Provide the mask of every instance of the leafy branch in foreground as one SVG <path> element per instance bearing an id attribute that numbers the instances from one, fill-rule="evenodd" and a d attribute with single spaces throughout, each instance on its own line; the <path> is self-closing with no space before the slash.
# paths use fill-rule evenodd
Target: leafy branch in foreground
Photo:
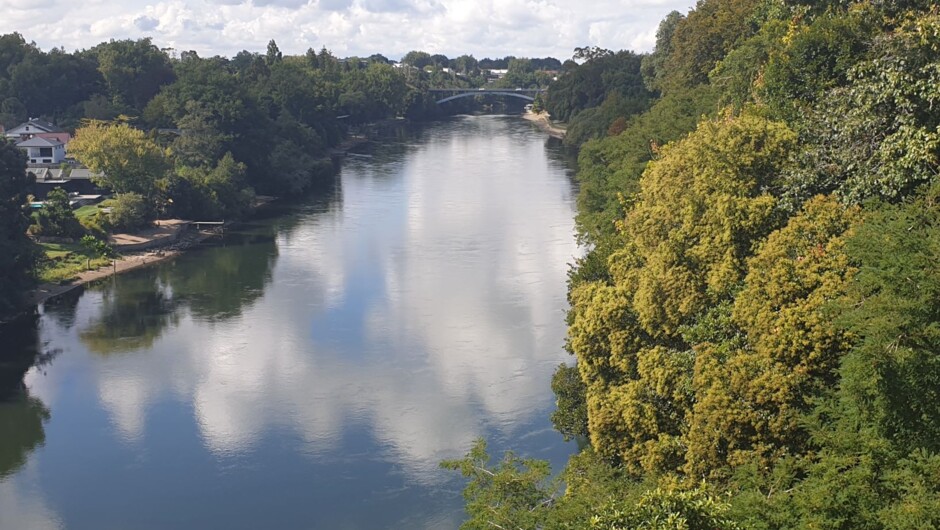
<path id="1" fill-rule="evenodd" d="M 521 458 L 508 451 L 496 465 L 491 466 L 486 441 L 481 438 L 476 440 L 469 453 L 462 459 L 442 461 L 440 467 L 459 471 L 470 480 L 463 494 L 467 502 L 466 507 L 469 519 L 460 527 L 465 530 L 488 529 L 528 529 L 541 527 L 549 508 L 560 490 L 560 483 L 550 479 L 550 467 L 547 461 Z"/>

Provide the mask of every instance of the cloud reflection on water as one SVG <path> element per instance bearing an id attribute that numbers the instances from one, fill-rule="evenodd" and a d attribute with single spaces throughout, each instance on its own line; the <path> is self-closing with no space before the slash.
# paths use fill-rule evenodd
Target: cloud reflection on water
<path id="1" fill-rule="evenodd" d="M 64 345 L 66 367 L 28 380 L 29 388 L 54 411 L 65 407 L 55 395 L 89 381 L 121 447 L 105 449 L 114 453 L 149 454 L 132 473 L 143 480 L 161 473 L 146 462 L 163 463 L 160 444 L 183 444 L 191 431 L 223 469 L 215 480 L 230 480 L 231 468 L 275 465 L 286 458 L 285 469 L 303 467 L 296 457 L 340 483 L 392 496 L 417 485 L 438 485 L 452 477 L 438 469 L 439 460 L 462 455 L 475 437 L 523 439 L 546 426 L 552 399 L 548 383 L 553 367 L 568 357 L 563 353 L 566 265 L 578 251 L 573 238 L 573 191 L 562 167 L 545 156 L 543 137 L 503 118 L 483 117 L 434 126 L 420 142 L 378 148 L 373 159 L 348 159 L 342 173 L 342 201 L 311 206 L 290 217 L 259 223 L 218 247 L 201 250 L 154 269 L 117 278 L 112 286 L 89 290 L 63 318 L 46 319 L 43 334 Z M 406 477 L 398 482 L 364 476 L 367 469 Z M 159 294 L 135 305 L 129 300 L 148 290 Z M 122 457 L 106 454 L 101 461 L 120 463 Z M 452 511 L 428 516 L 453 519 Z M 94 421 L 97 411 L 84 412 Z"/>
<path id="2" fill-rule="evenodd" d="M 149 353 L 118 360 L 101 372 L 100 397 L 123 436 L 140 437 L 145 409 L 171 387 L 179 401 L 190 401 L 207 448 L 221 455 L 250 450 L 269 429 L 278 425 L 296 428 L 312 453 L 335 450 L 347 424 L 367 424 L 378 442 L 411 476 L 435 481 L 439 459 L 458 455 L 489 426 L 505 436 L 552 400 L 546 386 L 553 367 L 562 359 L 565 266 L 577 252 L 573 238 L 571 196 L 567 182 L 542 154 L 543 145 L 524 136 L 509 142 L 498 134 L 506 124 L 494 118 L 470 118 L 471 127 L 443 128 L 400 167 L 394 180 L 373 169 L 372 164 L 398 164 L 399 160 L 350 161 L 343 170 L 343 210 L 311 213 L 286 236 L 277 238 L 277 261 L 261 299 L 230 319 L 212 323 L 181 317 L 174 330 L 154 342 Z M 169 281 L 175 297 L 212 295 L 184 289 Z"/>

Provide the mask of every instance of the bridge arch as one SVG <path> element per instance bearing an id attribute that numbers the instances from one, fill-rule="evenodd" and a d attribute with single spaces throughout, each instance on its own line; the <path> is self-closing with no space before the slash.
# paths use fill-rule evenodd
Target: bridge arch
<path id="1" fill-rule="evenodd" d="M 523 99 L 531 102 L 536 101 L 534 97 L 525 94 L 512 91 L 478 90 L 480 91 L 470 91 L 450 96 L 436 101 L 436 104 L 440 104 L 457 99 L 467 97 L 482 95 L 487 95 L 508 96 Z"/>

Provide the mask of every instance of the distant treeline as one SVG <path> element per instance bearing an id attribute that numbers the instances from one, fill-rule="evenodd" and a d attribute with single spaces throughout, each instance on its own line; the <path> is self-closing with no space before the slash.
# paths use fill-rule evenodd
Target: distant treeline
<path id="1" fill-rule="evenodd" d="M 544 70 L 561 67 L 557 59 L 507 59 L 477 61 L 468 55 L 452 60 L 415 51 L 408 55 L 415 68 L 394 67 L 385 56 L 338 58 L 325 49 L 286 57 L 272 39 L 264 53 L 243 51 L 232 57 L 201 57 L 193 50 L 170 54 L 154 45 L 150 39 L 109 41 L 85 50 L 70 52 L 55 48 L 45 52 L 19 34 L 0 35 L 0 124 L 10 129 L 31 118 L 42 118 L 76 134 L 68 147 L 69 155 L 99 174 L 95 182 L 115 193 L 109 213 L 77 219 L 71 215 L 66 194 L 57 192 L 31 225 L 23 210 L 29 183 L 24 177 L 25 158 L 19 150 L 0 139 L 0 199 L 6 212 L 1 229 L 9 236 L 0 240 L 0 312 L 10 309 L 41 263 L 25 234 L 74 238 L 142 228 L 155 218 L 235 219 L 247 212 L 257 194 L 296 197 L 334 178 L 329 154 L 355 125 L 398 117 L 426 119 L 475 108 L 471 97 L 440 107 L 426 90 L 436 87 L 473 87 L 488 82 L 480 69 L 503 67 L 510 71 L 496 86 L 547 86 L 552 76 Z M 438 64 L 454 65 L 454 70 L 445 73 Z M 456 76 L 458 70 L 472 75 Z"/>
<path id="2" fill-rule="evenodd" d="M 569 139 L 580 144 L 578 234 L 590 250 L 569 273 L 568 347 L 578 365 L 560 367 L 551 383 L 559 401 L 552 421 L 563 434 L 591 442 L 554 481 L 544 463 L 510 455 L 492 464 L 481 442 L 464 459 L 445 463 L 468 476 L 466 528 L 831 529 L 940 529 L 940 9 L 928 0 L 829 1 L 761 0 L 700 0 L 688 14 L 672 13 L 660 23 L 655 51 L 648 55 L 584 48 L 585 63 L 564 73 L 549 91 L 546 108 L 569 123 Z"/>

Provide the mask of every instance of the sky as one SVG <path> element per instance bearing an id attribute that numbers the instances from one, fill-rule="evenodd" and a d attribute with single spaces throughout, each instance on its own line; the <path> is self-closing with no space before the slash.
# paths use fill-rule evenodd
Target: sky
<path id="1" fill-rule="evenodd" d="M 479 58 L 512 56 L 570 58 L 576 46 L 597 46 L 615 50 L 626 49 L 640 52 L 652 50 L 659 21 L 673 9 L 686 13 L 695 0 L 156 0 L 0 0 L 0 34 L 18 32 L 44 50 L 59 46 L 69 51 L 88 48 L 106 40 L 151 37 L 155 45 L 180 52 L 194 50 L 201 56 L 221 55 L 230 57 L 242 50 L 263 53 L 272 38 L 284 54 L 293 55 L 325 46 L 338 56 L 367 56 L 378 52 L 395 61 L 412 49 L 454 57 L 467 53 Z"/>

